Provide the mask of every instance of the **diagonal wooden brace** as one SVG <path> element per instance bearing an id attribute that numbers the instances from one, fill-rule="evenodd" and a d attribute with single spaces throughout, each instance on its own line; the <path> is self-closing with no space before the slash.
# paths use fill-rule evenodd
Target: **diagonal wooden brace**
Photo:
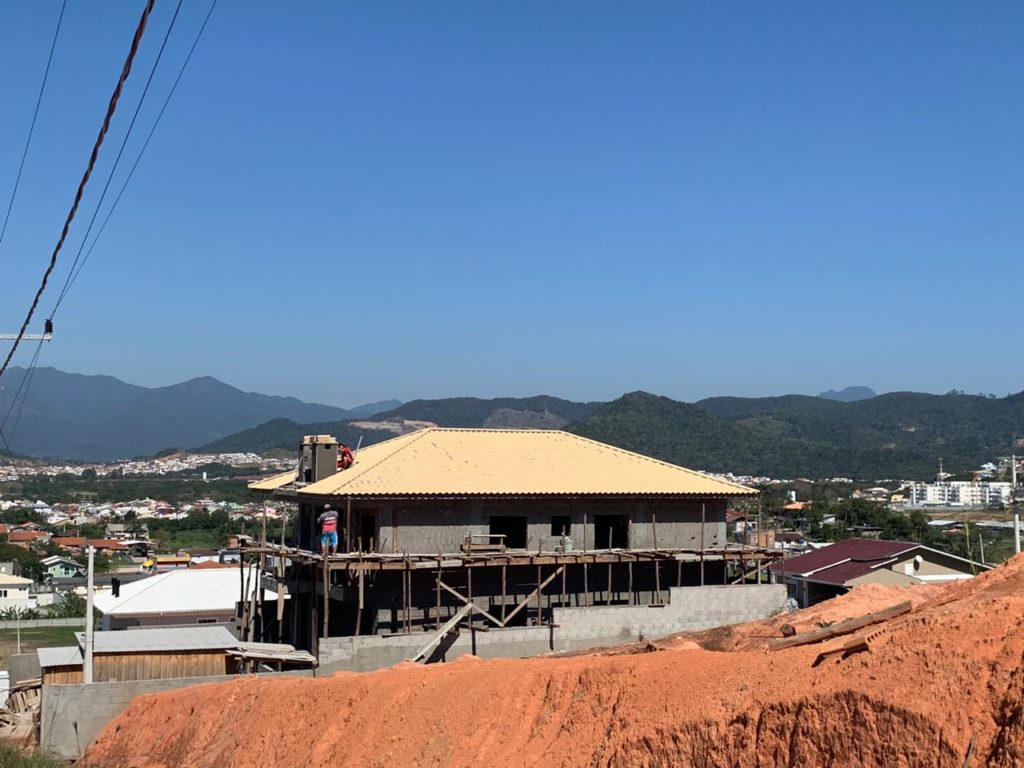
<path id="1" fill-rule="evenodd" d="M 560 566 L 546 579 L 541 583 L 514 608 L 505 618 L 501 625 L 505 627 L 511 619 L 528 604 L 530 600 L 534 597 L 557 577 L 560 575 L 565 566 Z"/>
<path id="2" fill-rule="evenodd" d="M 438 580 L 438 585 L 462 601 L 465 605 L 469 606 L 472 612 L 480 613 L 498 626 L 504 626 L 503 622 L 496 618 L 486 611 L 470 602 L 469 599 L 439 579 Z"/>

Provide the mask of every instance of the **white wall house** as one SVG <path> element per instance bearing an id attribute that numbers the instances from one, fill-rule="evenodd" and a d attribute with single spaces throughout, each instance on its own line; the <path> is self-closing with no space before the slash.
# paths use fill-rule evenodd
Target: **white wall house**
<path id="1" fill-rule="evenodd" d="M 9 608 L 16 608 L 22 610 L 26 610 L 31 607 L 29 596 L 29 589 L 33 583 L 31 579 L 5 574 L 0 574 L 0 610 L 5 610 Z"/>

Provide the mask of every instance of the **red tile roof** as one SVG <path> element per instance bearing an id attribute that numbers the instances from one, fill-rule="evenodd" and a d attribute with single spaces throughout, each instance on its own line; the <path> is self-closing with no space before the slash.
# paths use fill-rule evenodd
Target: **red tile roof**
<path id="1" fill-rule="evenodd" d="M 921 547 L 918 543 L 867 539 L 850 539 L 771 565 L 772 570 L 777 574 L 785 573 L 799 575 L 817 582 L 844 585 L 847 581 L 866 575 L 896 556 Z"/>
<path id="2" fill-rule="evenodd" d="M 58 546 L 65 547 L 82 547 L 86 546 L 86 540 L 84 537 L 68 536 L 61 536 L 57 537 L 53 537 L 52 542 Z"/>
<path id="3" fill-rule="evenodd" d="M 110 539 L 99 539 L 95 540 L 88 540 L 87 544 L 99 549 L 107 549 L 116 550 L 125 549 L 126 545 L 122 541 Z"/>
<path id="4" fill-rule="evenodd" d="M 28 542 L 40 539 L 48 538 L 49 534 L 41 531 L 36 531 L 14 530 L 9 533 L 9 541 L 14 542 Z"/>

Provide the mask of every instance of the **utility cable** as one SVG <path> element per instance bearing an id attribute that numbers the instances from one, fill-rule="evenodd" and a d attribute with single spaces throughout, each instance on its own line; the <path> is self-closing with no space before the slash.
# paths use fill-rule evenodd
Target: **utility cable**
<path id="1" fill-rule="evenodd" d="M 24 410 L 37 366 L 39 356 L 44 343 L 40 340 L 27 373 L 27 382 L 15 418 L 13 425 L 10 429 L 10 439 L 12 442 L 15 438 L 22 414 Z"/>
<path id="2" fill-rule="evenodd" d="M 47 285 L 48 280 L 56 265 L 58 256 L 67 236 L 88 182 L 97 161 L 100 149 L 108 130 L 122 92 L 141 42 L 149 18 L 153 9 L 155 0 L 148 0 L 141 16 L 129 51 L 116 86 L 109 102 L 103 122 L 93 148 L 84 174 L 80 182 L 72 205 L 67 216 L 59 239 L 54 249 L 38 290 L 10 351 L 0 368 L 0 379 L 7 369 L 21 341 L 24 336 Z"/>
<path id="3" fill-rule="evenodd" d="M 17 410 L 13 425 L 8 431 L 9 441 L 14 441 L 23 411 L 25 407 L 44 341 L 40 341 L 30 364 L 22 378 L 21 383 L 4 418 L 0 428 L 6 427 L 12 410 L 17 406 Z M 17 401 L 20 395 L 20 403 Z M 13 462 L 13 454 L 11 456 Z M 10 447 L 8 443 L 9 452 Z"/>
<path id="4" fill-rule="evenodd" d="M 16 406 L 18 400 L 30 379 L 29 375 L 36 365 L 42 346 L 43 342 L 40 341 L 30 364 L 23 375 L 21 381 L 3 418 L 0 422 L 0 428 L 5 428 L 12 412 Z"/>
<path id="5" fill-rule="evenodd" d="M 152 127 L 119 191 L 78 268 L 69 278 L 50 315 L 51 320 L 64 297 L 81 272 L 104 232 L 111 217 L 118 205 L 141 160 L 153 137 L 163 115 L 166 110 L 193 55 L 216 5 L 218 0 L 213 0 L 205 18 L 197 33 L 190 49 L 180 68 L 175 80 L 170 89 Z"/>
<path id="6" fill-rule="evenodd" d="M 0 243 L 2 243 L 9 222 L 33 135 L 52 62 L 62 22 L 67 4 L 67 0 L 63 0 L 61 8 L 36 102 L 27 137 L 20 161 L 14 185 L 0 232 Z"/>
<path id="7" fill-rule="evenodd" d="M 67 291 L 73 274 L 78 264 L 97 218 L 134 127 L 164 52 L 182 6 L 184 0 L 179 0 L 156 57 L 153 63 L 144 87 L 107 178 L 102 191 L 70 269 L 53 310 L 55 312 Z M 52 320 L 53 312 L 49 315 Z"/>
<path id="8" fill-rule="evenodd" d="M 21 404 L 15 421 L 15 425 L 10 434 L 10 441 L 14 441 L 14 433 L 20 420 L 21 413 L 27 399 L 33 373 L 36 366 L 43 343 L 40 340 L 30 365 L 22 376 L 21 381 L 0 424 L 0 437 L 3 441 L 9 460 L 13 466 L 14 456 L 8 439 L 3 430 L 7 425 L 8 420 L 20 397 L 22 397 Z M 21 396 L 24 390 L 24 397 Z"/>

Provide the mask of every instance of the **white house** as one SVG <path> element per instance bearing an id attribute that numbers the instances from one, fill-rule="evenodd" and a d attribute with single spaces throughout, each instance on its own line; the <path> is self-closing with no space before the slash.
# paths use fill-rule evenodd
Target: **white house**
<path id="1" fill-rule="evenodd" d="M 233 625 L 242 590 L 242 581 L 238 568 L 190 568 L 169 571 L 120 586 L 120 594 L 115 598 L 111 592 L 96 593 L 95 606 L 103 615 L 102 630 L 112 630 L 136 627 L 169 626 L 196 624 L 216 624 Z M 245 581 L 248 586 L 248 597 L 252 597 L 259 579 L 254 570 Z M 275 592 L 264 590 L 264 601 L 275 601 L 277 596 Z"/>
<path id="2" fill-rule="evenodd" d="M 29 589 L 33 583 L 32 579 L 6 574 L 0 574 L 0 610 L 5 610 L 11 608 L 26 610 L 31 607 L 29 596 Z"/>

